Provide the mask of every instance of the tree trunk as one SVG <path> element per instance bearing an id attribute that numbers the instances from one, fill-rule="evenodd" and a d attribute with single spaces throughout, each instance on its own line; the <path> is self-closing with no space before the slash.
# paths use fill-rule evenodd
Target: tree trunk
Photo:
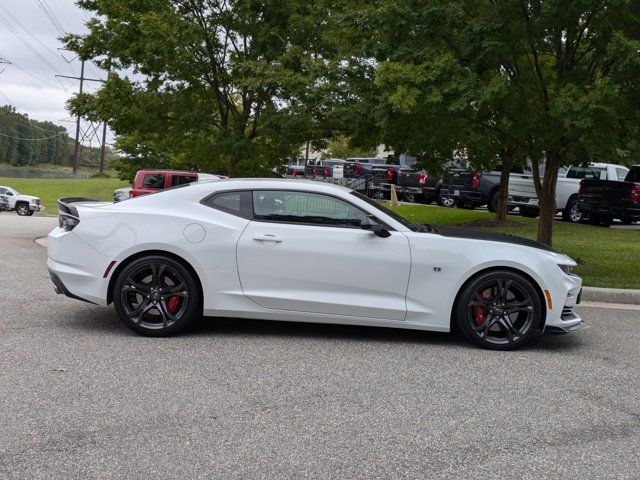
<path id="1" fill-rule="evenodd" d="M 561 160 L 561 158 L 557 151 L 546 151 L 545 170 L 538 196 L 540 215 L 537 240 L 542 243 L 551 246 L 552 242 L 553 223 L 556 212 L 556 192 L 557 176 Z"/>
<path id="2" fill-rule="evenodd" d="M 499 199 L 496 214 L 496 219 L 501 222 L 505 222 L 508 209 L 508 188 L 511 168 L 513 165 L 515 151 L 508 149 L 503 149 L 500 153 L 501 163 L 501 173 L 500 182 Z"/>

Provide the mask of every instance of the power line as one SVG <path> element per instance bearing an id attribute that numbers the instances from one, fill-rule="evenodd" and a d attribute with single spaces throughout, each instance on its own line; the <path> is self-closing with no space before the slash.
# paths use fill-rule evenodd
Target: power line
<path id="1" fill-rule="evenodd" d="M 69 133 L 65 131 L 52 136 L 41 138 L 26 138 L 14 136 L 6 134 L 0 132 L 0 136 L 25 141 L 43 141 L 58 137 L 65 134 Z"/>
<path id="2" fill-rule="evenodd" d="M 16 28 L 0 13 L 0 20 L 14 35 L 17 38 L 42 62 L 48 67 L 54 71 L 54 72 L 58 73 L 58 69 L 52 64 L 20 34 Z M 0 3 L 0 7 L 4 9 L 4 8 Z"/>
<path id="3" fill-rule="evenodd" d="M 38 7 L 42 10 L 45 15 L 62 36 L 66 34 L 65 30 L 60 22 L 55 15 L 53 11 L 46 1 L 47 0 L 35 0 Z"/>
<path id="4" fill-rule="evenodd" d="M 58 82 L 63 86 L 53 84 L 29 72 L 18 65 L 14 62 L 10 62 L 11 65 L 17 68 L 21 71 L 27 75 L 40 82 L 50 87 L 55 88 L 61 90 L 65 92 L 68 90 L 58 79 Z"/>

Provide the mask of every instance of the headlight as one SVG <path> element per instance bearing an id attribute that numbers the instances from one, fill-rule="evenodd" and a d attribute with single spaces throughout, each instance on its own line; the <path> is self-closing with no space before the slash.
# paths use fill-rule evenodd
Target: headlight
<path id="1" fill-rule="evenodd" d="M 572 272 L 573 267 L 572 265 L 562 264 L 558 264 L 558 266 L 566 275 L 570 275 Z"/>

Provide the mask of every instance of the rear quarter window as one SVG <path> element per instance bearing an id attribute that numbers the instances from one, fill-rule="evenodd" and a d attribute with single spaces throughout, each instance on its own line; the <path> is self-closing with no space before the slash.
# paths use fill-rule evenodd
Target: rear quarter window
<path id="1" fill-rule="evenodd" d="M 165 174 L 146 174 L 143 179 L 141 187 L 145 188 L 164 189 L 165 185 Z"/>
<path id="2" fill-rule="evenodd" d="M 252 197 L 250 191 L 233 191 L 231 192 L 220 192 L 209 196 L 201 201 L 202 204 L 211 208 L 243 218 L 250 219 L 253 217 Z"/>

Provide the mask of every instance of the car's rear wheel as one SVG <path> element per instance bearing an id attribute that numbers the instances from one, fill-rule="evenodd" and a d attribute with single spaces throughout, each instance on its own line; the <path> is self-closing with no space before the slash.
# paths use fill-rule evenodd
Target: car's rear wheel
<path id="1" fill-rule="evenodd" d="M 495 270 L 477 276 L 463 288 L 459 296 L 455 309 L 455 320 L 457 328 L 468 340 L 482 347 L 499 350 L 510 350 L 524 345 L 532 340 L 539 334 L 541 322 L 544 314 L 542 303 L 535 287 L 529 279 L 518 273 L 507 270 Z"/>
<path id="2" fill-rule="evenodd" d="M 500 194 L 499 190 L 496 190 L 491 196 L 487 204 L 487 207 L 490 212 L 494 213 L 498 211 L 499 207 L 499 202 Z"/>
<path id="3" fill-rule="evenodd" d="M 154 255 L 137 259 L 123 269 L 114 283 L 113 298 L 115 308 L 118 315 L 128 327 L 140 334 L 148 336 L 168 336 L 179 332 L 200 316 L 201 294 L 193 274 L 182 263 L 167 257 Z"/>
<path id="4" fill-rule="evenodd" d="M 455 202 L 451 197 L 446 196 L 440 191 L 437 196 L 437 204 L 440 206 L 444 207 L 451 208 L 454 206 Z"/>

